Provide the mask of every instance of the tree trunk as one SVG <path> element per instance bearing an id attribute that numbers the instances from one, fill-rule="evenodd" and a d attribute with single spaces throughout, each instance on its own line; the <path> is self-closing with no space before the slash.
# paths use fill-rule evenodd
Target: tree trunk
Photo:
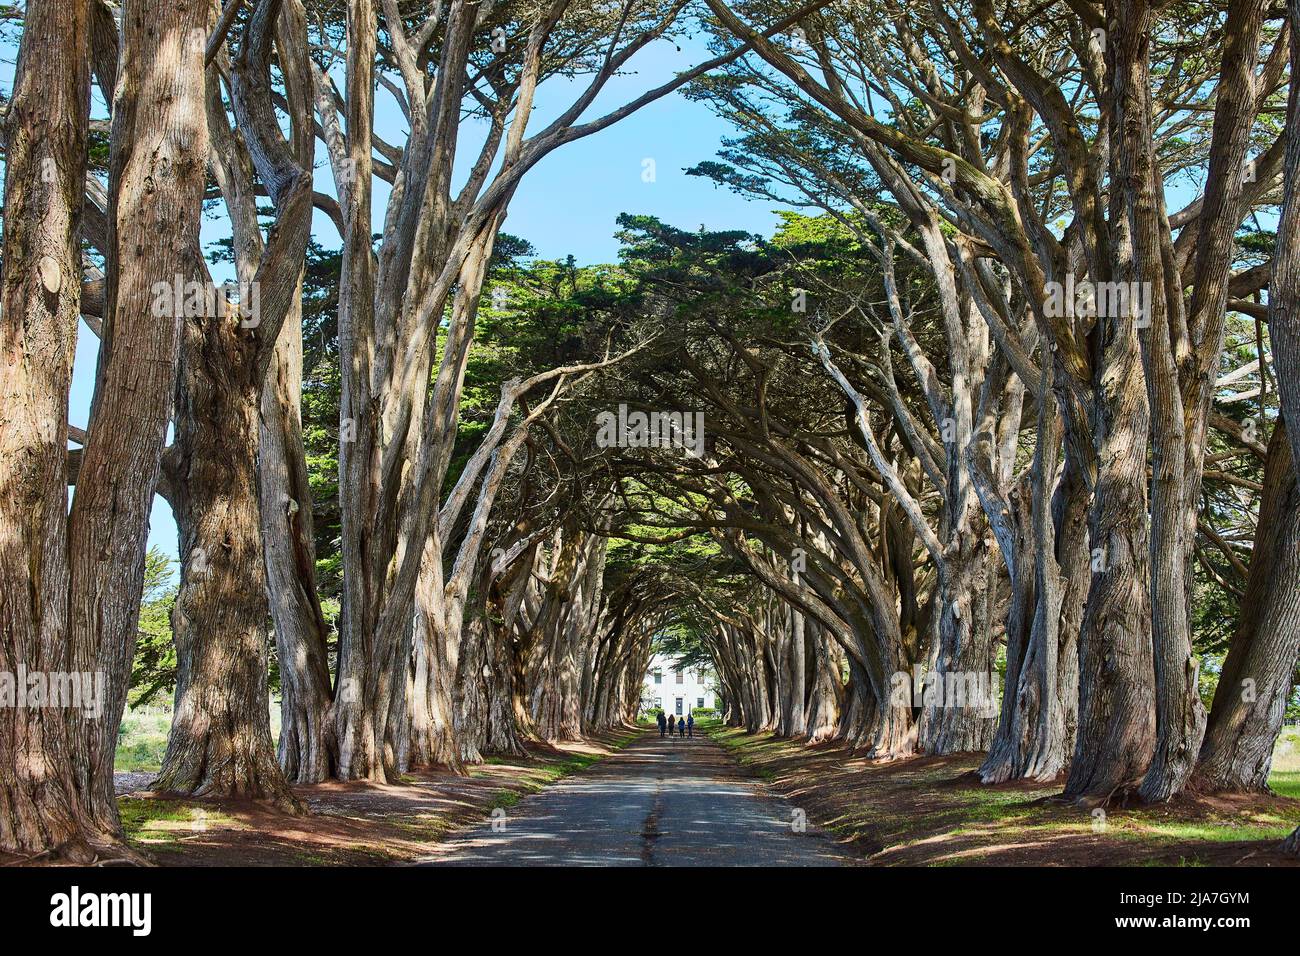
<path id="1" fill-rule="evenodd" d="M 172 410 L 182 319 L 170 294 L 177 276 L 189 275 L 199 254 L 199 224 L 208 150 L 201 51 L 195 49 L 194 37 L 210 27 L 210 6 L 189 0 L 172 6 L 161 25 L 154 7 L 133 4 L 123 11 L 120 59 L 113 99 L 109 196 L 106 310 L 88 440 L 81 462 L 70 520 L 70 627 L 91 633 L 108 692 L 103 715 L 90 741 L 94 760 L 93 808 L 102 825 L 115 826 L 118 818 L 113 773 L 117 734 L 127 697 L 138 622 L 150 505 L 158 482 L 167 422 Z"/>
<path id="2" fill-rule="evenodd" d="M 269 613 L 258 474 L 261 402 L 284 327 L 300 302 L 300 277 L 310 229 L 312 176 L 286 141 L 273 103 L 271 68 L 273 49 L 298 113 L 292 117 L 300 153 L 309 155 L 305 142 L 304 95 L 306 27 L 299 4 L 261 3 L 251 12 L 237 58 L 228 64 L 230 102 L 240 133 L 233 136 L 214 70 L 204 103 L 214 146 L 210 159 L 233 224 L 235 262 L 240 282 L 240 302 L 234 309 L 214 289 L 200 261 L 186 275 L 211 296 L 197 310 L 187 294 L 173 449 L 167 454 L 173 507 L 181 537 L 182 578 L 173 617 L 178 669 L 175 715 L 157 787 L 175 791 L 266 800 L 290 812 L 301 810 L 278 765 L 270 732 L 267 670 Z M 252 188 L 254 170 L 274 203 L 275 224 L 263 241 Z"/>
<path id="3" fill-rule="evenodd" d="M 1273 256 L 1269 298 L 1269 333 L 1273 348 L 1282 416 L 1288 423 L 1294 466 L 1300 471 L 1300 84 L 1291 83 L 1287 111 L 1285 170 L 1282 209 L 1277 228 L 1277 246 Z M 1293 39 L 1300 30 L 1300 0 L 1288 0 L 1288 19 Z M 1300 73 L 1300 45 L 1292 41 L 1290 48 L 1292 77 Z"/>
<path id="4" fill-rule="evenodd" d="M 997 702 L 994 686 L 993 647 L 987 600 L 991 555 L 981 536 L 970 530 L 958 536 L 958 551 L 949 558 L 950 577 L 941 606 L 937 642 L 933 658 L 934 690 L 928 690 L 921 701 L 922 713 L 918 728 L 918 748 L 927 753 L 940 754 L 987 751 L 996 728 Z"/>
<path id="5" fill-rule="evenodd" d="M 1105 802 L 1118 792 L 1136 788 L 1150 766 L 1156 742 L 1150 563 L 1151 559 L 1146 472 L 1152 413 L 1141 356 L 1138 325 L 1133 315 L 1099 318 L 1096 334 L 1104 344 L 1093 377 L 1096 409 L 1094 418 L 1098 471 L 1090 520 L 1090 539 L 1102 570 L 1092 575 L 1080 643 L 1080 700 L 1078 737 L 1065 795 L 1085 805 Z M 1111 93 L 1111 180 L 1124 186 L 1111 196 L 1116 272 L 1096 279 L 1150 282 L 1161 275 L 1148 195 L 1153 188 L 1149 150 L 1149 9 L 1121 6 L 1125 13 L 1106 54 L 1114 75 Z M 1165 310 L 1159 294 L 1165 285 L 1158 280 L 1153 286 L 1151 310 Z M 1160 336 L 1167 317 L 1146 334 Z M 1163 409 L 1166 397 L 1153 393 Z"/>
<path id="6" fill-rule="evenodd" d="M 788 677 L 782 718 L 787 734 L 793 736 L 804 735 L 807 727 L 807 692 L 806 681 L 808 652 L 805 646 L 805 636 L 808 623 L 803 614 L 791 606 L 789 610 L 790 631 L 786 657 L 786 669 Z"/>
<path id="7" fill-rule="evenodd" d="M 1246 210 L 1241 201 L 1243 175 L 1255 109 L 1255 79 L 1265 0 L 1242 0 L 1231 5 L 1226 20 L 1205 195 L 1198 220 L 1191 300 L 1184 318 L 1159 307 L 1146 362 L 1150 379 L 1154 371 L 1153 408 L 1159 409 L 1153 432 L 1153 601 L 1158 729 L 1156 753 L 1139 793 L 1148 801 L 1166 800 L 1181 790 L 1193 773 L 1203 741 L 1207 716 L 1200 696 L 1190 623 L 1194 597 L 1193 568 L 1209 418 L 1223 346 L 1226 306 L 1236 236 Z M 1185 321 L 1198 348 L 1177 368 L 1169 345 L 1171 320 Z M 1162 240 L 1168 244 L 1170 235 L 1162 184 L 1155 185 L 1145 203 Z M 1147 146 L 1148 162 L 1154 167 L 1154 147 Z"/>
<path id="8" fill-rule="evenodd" d="M 843 697 L 839 671 L 840 664 L 832 638 L 817 624 L 809 620 L 808 625 L 812 639 L 811 643 L 814 656 L 813 676 L 806 729 L 809 743 L 816 743 L 833 738 L 837 730 L 837 720 Z"/>
<path id="9" fill-rule="evenodd" d="M 519 558 L 504 580 L 491 580 L 491 561 L 485 562 L 479 577 L 479 603 L 467 630 L 457 676 L 456 718 L 461 760 L 467 764 L 481 763 L 483 752 L 523 757 L 527 754 L 517 722 L 513 630 L 530 583 L 535 551 L 531 549 Z"/>
<path id="10" fill-rule="evenodd" d="M 482 764 L 484 753 L 526 757 L 527 752 L 517 726 L 514 704 L 513 669 L 508 643 L 509 634 L 494 627 L 482 616 L 477 616 L 468 627 L 460 658 L 460 668 L 457 680 L 457 738 L 461 764 Z"/>
<path id="11" fill-rule="evenodd" d="M 1078 642 L 1091 568 L 1091 554 L 1088 547 L 1087 522 L 1089 498 L 1084 476 L 1085 466 L 1075 460 L 1074 453 L 1067 448 L 1065 465 L 1041 539 L 1044 544 L 1049 541 L 1055 553 L 1056 594 L 1038 609 L 1034 622 L 1035 634 L 1042 635 L 1041 643 L 1035 642 L 1033 665 L 1037 666 L 1043 689 L 1037 719 L 1027 743 L 1020 775 L 1042 781 L 1054 780 L 1068 768 L 1076 739 L 1079 693 L 1079 665 Z M 1044 591 L 1052 571 L 1040 567 L 1039 590 Z"/>
<path id="12" fill-rule="evenodd" d="M 1281 848 L 1284 853 L 1300 856 L 1300 828 L 1297 828 L 1284 842 Z"/>
<path id="13" fill-rule="evenodd" d="M 575 628 L 571 627 L 574 609 L 582 604 L 582 583 L 585 578 L 585 554 L 590 543 L 588 535 L 571 525 L 566 525 L 556 544 L 558 551 L 553 556 L 553 565 L 541 611 L 532 626 L 535 633 L 532 640 L 538 651 L 531 660 L 530 675 L 534 682 L 530 694 L 530 708 L 536 732 L 545 740 L 575 740 L 581 736 L 581 714 L 578 697 L 580 675 Z"/>
<path id="14" fill-rule="evenodd" d="M 332 693 L 327 644 L 328 630 L 316 588 L 312 502 L 301 429 L 301 385 L 302 367 L 300 292 L 281 333 L 267 382 L 262 393 L 258 465 L 261 529 L 271 616 L 273 620 L 280 673 L 281 719 L 278 759 L 285 777 L 293 783 L 318 783 L 331 777 L 337 765 L 337 745 L 332 722 Z"/>
<path id="15" fill-rule="evenodd" d="M 1241 603 L 1242 615 L 1221 672 L 1193 785 L 1200 791 L 1267 791 L 1271 760 L 1292 687 L 1292 679 L 1300 649 L 1300 495 L 1284 422 L 1279 421 L 1272 436 L 1246 591 Z"/>
<path id="16" fill-rule="evenodd" d="M 269 725 L 267 603 L 256 473 L 259 390 L 251 385 L 244 364 L 248 354 L 238 344 L 239 322 L 223 318 L 188 317 L 185 322 L 185 362 L 180 386 L 172 502 L 180 535 L 181 582 L 172 616 L 178 668 L 173 722 L 156 789 L 207 796 L 265 799 L 288 811 L 301 810 L 279 767 Z M 213 377 L 213 370 L 234 370 L 233 380 Z"/>
<path id="17" fill-rule="evenodd" d="M 1090 519 L 1090 537 L 1099 560 L 1087 598 L 1079 650 L 1080 687 L 1079 720 L 1074 757 L 1064 794 L 1087 805 L 1108 800 L 1118 791 L 1137 786 L 1150 763 L 1155 741 L 1155 714 L 1152 687 L 1152 646 L 1149 632 L 1150 610 L 1146 490 L 1147 404 L 1133 323 L 1116 323 L 1104 357 L 1103 387 L 1099 395 L 1099 469 Z"/>
<path id="18" fill-rule="evenodd" d="M 442 556 L 434 544 L 436 537 L 430 537 L 426 543 L 416 594 L 416 610 L 413 636 L 411 718 L 411 762 L 413 766 L 437 765 L 446 767 L 457 773 L 463 773 L 455 720 L 455 706 L 457 669 L 460 650 L 460 622 L 447 622 L 443 591 Z"/>
<path id="19" fill-rule="evenodd" d="M 1300 86 L 1292 82 L 1289 94 L 1283 211 L 1279 221 L 1270 292 L 1270 336 L 1273 343 L 1283 418 L 1290 423 L 1290 437 L 1293 466 L 1300 473 L 1300 377 L 1300 277 L 1300 201 L 1296 200 L 1300 192 Z M 1300 0 L 1288 0 L 1288 22 L 1293 38 L 1300 30 Z M 1300 827 L 1283 844 L 1283 851 L 1300 856 Z M 1300 44 L 1292 43 L 1290 53 L 1292 76 L 1300 69 Z"/>
<path id="20" fill-rule="evenodd" d="M 68 571 L 66 470 L 68 393 L 80 308 L 81 262 L 79 245 L 85 178 L 87 122 L 89 106 L 88 9 L 86 3 L 46 1 L 27 4 L 13 96 L 5 120 L 5 194 L 0 325 L 0 671 L 68 672 L 74 668 L 76 651 L 67 632 Z M 0 725 L 0 850 L 26 855 L 47 853 L 84 863 L 94 856 L 89 844 L 103 839 L 87 818 L 79 783 L 91 776 L 84 728 L 67 712 L 44 708 L 5 708 Z"/>
<path id="21" fill-rule="evenodd" d="M 1025 592 L 1013 600 L 1013 614 L 1008 625 L 1008 671 L 1003 703 L 1005 726 L 980 771 L 984 783 L 998 783 L 1017 778 L 1052 781 L 1066 768 L 1074 745 L 1078 685 L 1077 636 L 1089 570 L 1086 524 L 1088 496 L 1080 467 L 1069 457 L 1054 492 L 1051 487 L 1061 446 L 1055 402 L 1045 380 L 1029 515 L 1021 501 L 1018 534 L 1033 536 L 1018 547 L 1018 574 L 1028 578 L 1017 582 L 1016 591 Z M 1011 633 L 1024 627 L 1029 633 L 1021 654 L 1013 660 Z M 1023 610 L 1014 601 L 1026 603 Z"/>

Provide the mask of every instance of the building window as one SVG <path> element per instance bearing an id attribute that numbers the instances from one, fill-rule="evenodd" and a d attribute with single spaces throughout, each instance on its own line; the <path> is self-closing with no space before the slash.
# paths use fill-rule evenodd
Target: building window
<path id="1" fill-rule="evenodd" d="M 655 670 L 653 673 L 654 683 L 658 685 L 662 684 L 662 670 Z"/>
<path id="2" fill-rule="evenodd" d="M 704 697 L 697 698 L 697 705 L 696 703 L 697 708 L 704 708 L 705 704 Z"/>
<path id="3" fill-rule="evenodd" d="M 675 672 L 676 675 L 675 680 L 677 684 L 684 684 L 684 672 L 679 670 Z"/>
<path id="4" fill-rule="evenodd" d="M 677 697 L 675 701 L 676 709 L 675 713 L 679 716 L 683 714 L 683 698 Z"/>

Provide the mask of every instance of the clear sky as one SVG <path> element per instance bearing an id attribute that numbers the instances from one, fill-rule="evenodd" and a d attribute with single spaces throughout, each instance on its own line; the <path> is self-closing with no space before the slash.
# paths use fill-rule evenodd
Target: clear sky
<path id="1" fill-rule="evenodd" d="M 571 254 L 583 265 L 617 260 L 616 218 L 622 212 L 652 214 L 680 228 L 741 229 L 768 234 L 778 224 L 771 205 L 744 200 L 700 177 L 686 177 L 683 169 L 713 157 L 730 128 L 703 106 L 674 93 L 590 137 L 561 147 L 529 171 L 514 198 L 503 229 L 532 243 L 542 258 L 561 258 Z M 670 79 L 673 75 L 709 58 L 703 43 L 688 39 L 679 44 L 661 40 L 636 54 L 624 75 L 613 78 L 584 118 L 591 119 Z M 90 405 L 98 342 L 83 324 L 80 330 L 70 398 L 70 422 L 85 427 Z M 537 108 L 528 130 L 537 131 L 571 101 L 585 81 L 556 79 L 539 90 Z M 177 531 L 168 504 L 159 496 L 153 505 L 149 542 L 175 558 L 177 551 Z M 379 91 L 375 129 L 391 143 L 404 142 L 405 121 L 389 94 Z M 317 213 L 313 237 L 326 248 L 336 248 L 340 241 L 330 221 Z M 207 244 L 227 234 L 224 216 L 204 221 L 202 239 Z M 333 193 L 332 181 L 322 153 L 318 155 L 317 190 Z M 375 229 L 380 230 L 388 190 L 380 183 L 375 196 Z M 460 154 L 470 156 L 481 135 L 469 132 Z M 654 159 L 655 181 L 642 181 L 643 160 Z M 213 267 L 217 282 L 231 277 L 227 268 Z M 12 65 L 6 64 L 5 87 L 12 88 Z M 95 114 L 103 116 L 102 101 Z"/>

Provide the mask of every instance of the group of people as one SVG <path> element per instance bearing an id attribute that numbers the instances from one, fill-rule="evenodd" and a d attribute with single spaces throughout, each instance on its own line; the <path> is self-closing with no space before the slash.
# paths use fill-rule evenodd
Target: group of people
<path id="1" fill-rule="evenodd" d="M 659 710 L 657 716 L 657 720 L 661 738 L 666 735 L 670 737 L 674 735 L 674 721 L 672 716 L 667 715 L 665 711 Z M 689 715 L 685 718 L 678 716 L 676 720 L 676 735 L 682 737 L 693 737 L 694 719 Z"/>

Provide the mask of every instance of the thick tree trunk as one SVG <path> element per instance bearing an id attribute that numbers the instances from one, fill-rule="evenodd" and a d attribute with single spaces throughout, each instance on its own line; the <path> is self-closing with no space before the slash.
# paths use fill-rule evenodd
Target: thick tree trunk
<path id="1" fill-rule="evenodd" d="M 1168 395 L 1154 390 L 1148 397 L 1136 318 L 1132 315 L 1100 317 L 1096 333 L 1105 342 L 1093 378 L 1096 408 L 1094 416 L 1098 471 L 1090 520 L 1090 538 L 1102 569 L 1092 576 L 1080 643 L 1080 700 L 1078 738 L 1064 795 L 1085 804 L 1105 802 L 1118 792 L 1137 788 L 1150 765 L 1156 744 L 1152 623 L 1151 556 L 1146 471 L 1151 432 L 1152 396 L 1164 409 Z M 1149 8 L 1120 6 L 1123 21 L 1106 53 L 1114 74 L 1111 93 L 1111 179 L 1125 187 L 1111 196 L 1116 274 L 1096 278 L 1149 283 L 1153 300 L 1160 299 L 1160 263 L 1154 260 L 1159 247 L 1148 199 L 1153 184 L 1149 150 Z M 1145 335 L 1168 337 L 1167 316 Z M 1150 309 L 1164 312 L 1165 302 L 1153 301 Z M 1173 619 L 1165 621 L 1166 634 L 1175 628 Z"/>
<path id="2" fill-rule="evenodd" d="M 1273 275 L 1270 291 L 1270 336 L 1273 343 L 1283 418 L 1289 423 L 1293 465 L 1300 474 L 1300 398 L 1300 258 L 1300 174 L 1300 86 L 1292 82 L 1289 94 L 1283 211 L 1278 226 L 1278 246 L 1274 256 Z M 1300 30 L 1300 0 L 1288 0 L 1288 20 L 1293 38 Z M 1300 856 L 1300 827 L 1283 844 L 1283 851 Z M 1300 44 L 1292 43 L 1290 53 L 1292 76 L 1300 70 Z"/>
<path id="3" fill-rule="evenodd" d="M 527 753 L 517 721 L 513 631 L 530 584 L 536 549 L 527 552 L 518 559 L 504 580 L 493 580 L 490 560 L 480 572 L 478 605 L 468 627 L 457 674 L 456 723 L 462 763 L 481 764 L 484 752 L 524 757 Z"/>
<path id="4" fill-rule="evenodd" d="M 933 672 L 937 680 L 928 687 L 920 702 L 922 712 L 918 727 L 918 750 L 935 754 L 987 751 L 996 729 L 997 701 L 994 680 L 992 631 L 988 611 L 988 595 L 991 555 L 981 536 L 972 531 L 959 535 L 959 549 L 949 557 L 950 579 L 940 613 L 937 645 L 933 654 Z"/>
<path id="5" fill-rule="evenodd" d="M 256 471 L 259 389 L 235 384 L 249 377 L 236 375 L 234 381 L 212 378 L 212 369 L 242 369 L 244 353 L 236 341 L 239 323 L 228 318 L 186 318 L 186 345 L 178 414 L 172 503 L 180 534 L 181 582 L 172 617 L 178 669 L 173 723 L 156 789 L 197 795 L 265 799 L 288 811 L 301 809 L 278 765 L 269 725 L 267 604 Z"/>
<path id="6" fill-rule="evenodd" d="M 1088 804 L 1108 800 L 1118 791 L 1137 787 L 1149 765 L 1155 742 L 1152 647 L 1150 635 L 1149 551 L 1147 530 L 1146 463 L 1148 413 L 1133 323 L 1121 321 L 1115 324 L 1103 359 L 1105 370 L 1100 395 L 1099 470 L 1090 519 L 1090 536 L 1098 562 L 1088 595 L 1079 650 L 1080 686 L 1079 722 L 1074 756 L 1065 790 L 1066 797 Z"/>
<path id="7" fill-rule="evenodd" d="M 1274 746 L 1281 728 L 1300 647 L 1300 494 L 1284 423 L 1279 421 L 1270 442 L 1263 492 L 1245 596 L 1241 601 L 1242 615 L 1221 672 L 1194 781 L 1195 789 L 1203 791 L 1266 791 Z"/>
<path id="8" fill-rule="evenodd" d="M 461 764 L 482 764 L 484 754 L 523 756 L 527 753 L 516 725 L 514 708 L 513 669 L 508 643 L 509 632 L 499 630 L 488 621 L 486 615 L 477 615 L 468 626 L 460 658 L 456 692 L 457 739 Z"/>
<path id="9" fill-rule="evenodd" d="M 1256 103 L 1255 79 L 1265 0 L 1243 0 L 1231 6 L 1224 27 L 1224 40 L 1205 195 L 1198 221 L 1193 293 L 1184 320 L 1198 349 L 1178 368 L 1168 345 L 1173 317 L 1160 307 L 1152 337 L 1147 359 L 1149 378 L 1154 371 L 1153 408 L 1161 409 L 1154 424 L 1153 489 L 1153 624 L 1158 712 L 1156 752 L 1139 794 L 1148 801 L 1166 800 L 1181 790 L 1193 773 L 1203 741 L 1207 718 L 1198 688 L 1198 666 L 1191 643 L 1194 551 L 1202 494 L 1208 423 L 1223 345 L 1230 270 L 1237 233 L 1246 210 L 1241 201 L 1243 175 Z M 1165 243 L 1170 239 L 1162 183 L 1148 190 L 1148 214 Z M 1147 146 L 1148 161 L 1154 167 L 1154 147 Z"/>
<path id="10" fill-rule="evenodd" d="M 532 682 L 529 694 L 531 714 L 535 731 L 545 740 L 579 740 L 581 733 L 581 710 L 578 698 L 580 680 L 578 639 L 573 617 L 580 614 L 583 601 L 582 583 L 585 579 L 585 562 L 591 542 L 588 535 L 571 525 L 566 525 L 557 541 L 550 578 L 538 617 L 532 624 L 533 635 L 530 642 L 536 650 L 530 660 L 529 675 Z"/>
<path id="11" fill-rule="evenodd" d="M 1048 577 L 1054 573 L 1056 594 L 1037 608 L 1034 624 L 1033 654 L 1030 665 L 1038 671 L 1042 688 L 1036 720 L 1028 734 L 1020 776 L 1041 781 L 1054 780 L 1068 768 L 1075 744 L 1078 716 L 1079 686 L 1078 642 L 1091 567 L 1087 530 L 1088 492 L 1083 476 L 1084 467 L 1067 452 L 1065 466 L 1041 540 L 1040 548 L 1050 542 L 1056 556 L 1056 569 L 1039 567 L 1039 592 L 1046 593 Z"/>
<path id="12" fill-rule="evenodd" d="M 70 672 L 77 654 L 67 634 L 67 398 L 80 308 L 81 262 L 79 245 L 89 103 L 88 10 L 86 3 L 44 1 L 27 4 L 13 96 L 5 118 L 5 212 L 0 322 L 0 672 Z M 83 863 L 94 856 L 89 844 L 103 838 L 88 821 L 79 782 L 90 778 L 90 756 L 80 721 L 60 709 L 7 707 L 0 710 L 0 850 L 26 855 L 49 853 Z"/>
<path id="13" fill-rule="evenodd" d="M 875 711 L 875 698 L 864 668 L 850 657 L 848 664 L 849 675 L 845 695 L 845 704 L 842 710 L 836 737 L 844 741 L 853 750 L 869 745 Z"/>
<path id="14" fill-rule="evenodd" d="M 1290 84 L 1287 112 L 1285 171 L 1282 209 L 1277 228 L 1277 247 L 1273 256 L 1269 298 L 1269 333 L 1273 348 L 1281 411 L 1288 424 L 1294 466 L 1300 471 L 1300 84 Z M 1300 0 L 1288 0 L 1288 20 L 1293 40 L 1300 31 Z M 1300 75 L 1300 44 L 1291 42 L 1290 50 L 1292 76 Z"/>
<path id="15" fill-rule="evenodd" d="M 193 0 L 171 6 L 162 24 L 154 7 L 134 3 L 123 10 L 120 58 L 113 101 L 109 195 L 106 310 L 88 440 L 80 465 L 70 521 L 70 627 L 91 634 L 108 692 L 91 744 L 94 762 L 92 796 L 95 816 L 107 827 L 118 820 L 113 772 L 117 733 L 126 701 L 136 637 L 151 499 L 158 480 L 167 422 L 172 410 L 182 319 L 170 294 L 177 277 L 189 274 L 199 253 L 199 223 L 208 149 L 201 53 L 192 38 L 208 29 L 211 7 Z"/>
<path id="16" fill-rule="evenodd" d="M 805 646 L 806 620 L 803 614 L 791 606 L 789 610 L 789 637 L 785 655 L 787 676 L 782 717 L 783 729 L 787 735 L 794 736 L 802 735 L 806 732 L 807 720 L 807 689 L 806 684 L 807 662 L 807 650 Z"/>
<path id="17" fill-rule="evenodd" d="M 183 360 L 175 419 L 175 445 L 168 455 L 172 502 L 181 538 L 182 578 L 173 617 L 178 669 L 175 715 L 157 787 L 166 790 L 267 800 L 288 811 L 301 810 L 279 767 L 270 733 L 267 670 L 269 614 L 258 475 L 261 401 L 284 326 L 299 305 L 302 262 L 310 230 L 312 178 L 284 138 L 270 89 L 273 48 L 299 111 L 292 121 L 300 140 L 310 123 L 302 117 L 306 26 L 297 4 L 259 3 L 252 12 L 236 59 L 229 66 L 230 103 L 241 135 L 232 135 L 220 87 L 212 73 L 205 106 L 214 146 L 210 159 L 234 226 L 240 300 L 237 308 L 215 295 L 201 261 L 186 276 L 206 288 L 216 308 L 195 308 L 187 295 L 183 334 Z M 274 202 L 275 224 L 264 242 L 259 228 L 252 183 L 254 169 Z"/>
<path id="18" fill-rule="evenodd" d="M 840 674 L 840 659 L 832 638 L 823 628 L 810 620 L 808 624 L 813 652 L 815 656 L 806 730 L 810 744 L 834 738 L 838 727 L 838 715 L 843 705 L 843 693 Z"/>

